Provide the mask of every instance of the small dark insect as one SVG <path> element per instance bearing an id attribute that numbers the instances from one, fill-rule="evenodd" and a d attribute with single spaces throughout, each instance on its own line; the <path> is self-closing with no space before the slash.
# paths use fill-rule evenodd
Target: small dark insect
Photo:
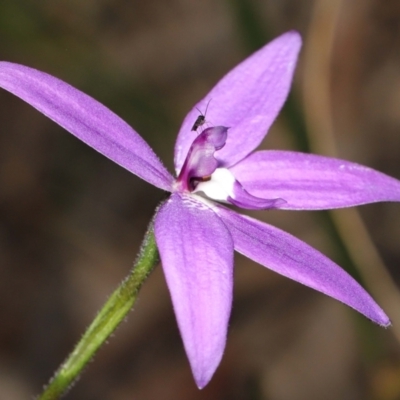
<path id="1" fill-rule="evenodd" d="M 195 131 L 206 122 L 206 115 L 209 103 L 210 103 L 211 99 L 210 99 L 207 104 L 204 114 L 196 107 L 200 114 L 197 118 L 192 127 L 191 131 Z"/>

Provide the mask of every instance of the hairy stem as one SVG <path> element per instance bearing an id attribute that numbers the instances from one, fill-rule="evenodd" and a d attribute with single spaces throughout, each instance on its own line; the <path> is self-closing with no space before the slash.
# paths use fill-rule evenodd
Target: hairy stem
<path id="1" fill-rule="evenodd" d="M 137 259 L 129 275 L 114 292 L 106 302 L 84 334 L 81 340 L 77 343 L 76 347 L 60 367 L 56 373 L 37 400 L 52 400 L 59 399 L 77 379 L 84 368 L 93 357 L 97 351 L 106 341 L 119 325 L 133 306 L 135 302 L 139 291 L 142 285 L 153 269 L 159 263 L 159 257 L 153 230 L 153 225 L 151 224 L 145 236 Z"/>

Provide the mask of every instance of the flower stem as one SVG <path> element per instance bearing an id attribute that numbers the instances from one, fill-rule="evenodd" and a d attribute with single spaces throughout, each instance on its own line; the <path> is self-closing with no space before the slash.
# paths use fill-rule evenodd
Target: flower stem
<path id="1" fill-rule="evenodd" d="M 151 224 L 146 233 L 137 259 L 129 275 L 114 292 L 106 302 L 84 334 L 72 352 L 61 366 L 37 400 L 52 400 L 59 399 L 79 376 L 85 366 L 92 358 L 100 347 L 110 336 L 126 316 L 134 304 L 141 286 L 159 261 L 159 257 L 153 230 L 153 224 Z"/>

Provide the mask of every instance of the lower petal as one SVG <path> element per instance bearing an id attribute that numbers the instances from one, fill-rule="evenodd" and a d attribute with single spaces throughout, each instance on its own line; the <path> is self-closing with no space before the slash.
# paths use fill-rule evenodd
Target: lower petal
<path id="1" fill-rule="evenodd" d="M 220 362 L 225 347 L 228 323 L 232 301 L 233 273 L 233 243 L 230 233 L 219 217 L 207 205 L 191 196 L 183 196 L 174 193 L 160 208 L 155 218 L 155 234 L 166 279 L 170 292 L 179 328 L 197 385 L 200 389 L 208 383 Z"/>
<path id="2" fill-rule="evenodd" d="M 219 206 L 218 212 L 229 230 L 234 240 L 235 250 L 266 267 L 280 274 L 310 287 L 336 299 L 353 308 L 378 324 L 384 326 L 390 325 L 389 318 L 364 289 L 346 272 L 322 254 L 308 245 L 289 234 L 267 224 L 238 214 Z"/>

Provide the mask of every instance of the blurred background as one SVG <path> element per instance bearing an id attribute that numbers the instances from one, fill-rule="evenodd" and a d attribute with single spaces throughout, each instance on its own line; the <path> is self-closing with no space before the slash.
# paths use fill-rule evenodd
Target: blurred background
<path id="1" fill-rule="evenodd" d="M 107 105 L 142 134 L 172 172 L 173 143 L 184 115 L 233 66 L 274 37 L 292 28 L 301 32 L 304 44 L 290 99 L 261 147 L 308 151 L 353 160 L 400 179 L 400 2 L 395 0 L 200 0 L 1 0 L 0 5 L 0 59 L 25 64 L 61 78 Z M 203 391 L 196 389 L 177 328 L 161 267 L 157 267 L 144 286 L 134 310 L 96 357 L 65 399 L 88 400 L 201 399 L 288 400 L 353 399 L 400 400 L 400 303 L 397 285 L 400 279 L 400 204 L 375 204 L 333 213 L 274 211 L 250 214 L 286 230 L 322 251 L 358 278 L 393 319 L 393 327 L 387 330 L 377 327 L 340 303 L 284 278 L 244 258 L 236 256 L 234 304 L 225 356 L 210 384 Z M 129 272 L 155 208 L 164 194 L 93 151 L 19 99 L 0 90 L 0 400 L 30 399 L 41 391 L 109 295 Z"/>

